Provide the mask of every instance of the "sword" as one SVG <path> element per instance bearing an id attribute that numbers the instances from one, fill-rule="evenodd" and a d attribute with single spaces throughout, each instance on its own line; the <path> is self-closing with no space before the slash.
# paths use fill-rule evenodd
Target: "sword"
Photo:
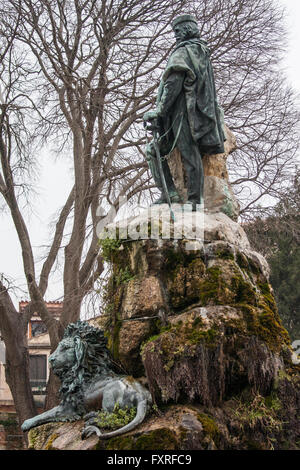
<path id="1" fill-rule="evenodd" d="M 157 124 L 157 120 L 158 119 L 154 118 L 150 120 L 148 125 L 144 120 L 144 126 L 146 130 L 150 130 L 152 132 L 153 138 L 153 143 L 156 155 L 160 177 L 162 183 L 163 191 L 170 209 L 171 218 L 175 223 L 175 218 L 174 213 L 172 207 L 171 201 L 166 182 L 163 170 L 161 157 L 158 142 L 158 130 L 159 128 Z"/>

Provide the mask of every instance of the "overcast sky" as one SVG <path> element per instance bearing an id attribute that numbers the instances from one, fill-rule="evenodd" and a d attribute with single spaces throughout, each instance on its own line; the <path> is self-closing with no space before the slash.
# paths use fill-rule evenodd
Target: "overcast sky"
<path id="1" fill-rule="evenodd" d="M 289 36 L 289 45 L 285 62 L 285 71 L 287 75 L 288 79 L 294 88 L 300 93 L 300 62 L 299 58 L 300 44 L 300 0 L 277 0 L 279 4 L 282 4 L 285 8 L 287 13 L 286 17 L 286 21 L 287 29 Z"/>
<path id="2" fill-rule="evenodd" d="M 40 254 L 39 246 L 47 244 L 49 236 L 49 224 L 57 210 L 59 210 L 67 196 L 71 186 L 70 169 L 70 165 L 63 160 L 57 161 L 53 158 L 50 163 L 47 154 L 43 153 L 40 156 L 41 163 L 47 158 L 47 165 L 43 165 L 38 189 L 39 195 L 34 201 L 35 215 L 31 215 L 29 222 L 29 227 L 31 239 L 36 253 Z M 291 85 L 300 94 L 300 63 L 299 59 L 300 41 L 300 0 L 276 0 L 285 6 L 287 11 L 286 22 L 289 35 L 289 44 L 286 58 L 283 64 L 283 68 Z M 23 274 L 21 260 L 21 252 L 17 238 L 9 217 L 0 214 L 1 219 L 0 238 L 1 255 L 0 256 L 0 274 L 2 273 L 14 280 L 17 285 L 26 289 Z M 61 286 L 57 283 L 53 283 L 47 293 L 47 300 L 56 300 L 62 295 Z M 18 301 L 25 297 L 20 290 L 13 298 L 16 306 Z"/>

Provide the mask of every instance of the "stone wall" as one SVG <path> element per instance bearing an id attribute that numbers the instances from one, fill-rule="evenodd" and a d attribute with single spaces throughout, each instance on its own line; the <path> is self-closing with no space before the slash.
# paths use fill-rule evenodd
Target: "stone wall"
<path id="1" fill-rule="evenodd" d="M 24 435 L 20 429 L 18 422 L 16 413 L 9 412 L 11 413 L 0 412 L 0 450 L 21 450 L 27 447 L 26 446 Z"/>

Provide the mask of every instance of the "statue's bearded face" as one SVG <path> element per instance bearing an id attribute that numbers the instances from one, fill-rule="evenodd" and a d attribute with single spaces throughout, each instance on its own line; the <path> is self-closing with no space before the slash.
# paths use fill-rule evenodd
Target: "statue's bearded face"
<path id="1" fill-rule="evenodd" d="M 179 24 L 174 27 L 174 31 L 175 37 L 177 42 L 184 40 L 185 32 L 183 28 L 183 24 Z"/>
<path id="2" fill-rule="evenodd" d="M 175 34 L 176 42 L 180 42 L 186 40 L 197 37 L 199 37 L 199 32 L 198 27 L 194 22 L 190 22 L 186 21 L 178 24 L 173 28 L 174 34 Z"/>
<path id="3" fill-rule="evenodd" d="M 52 370 L 56 373 L 63 369 L 68 369 L 74 365 L 75 361 L 75 357 L 74 340 L 70 338 L 62 340 L 59 344 L 55 351 L 49 356 L 49 363 Z"/>

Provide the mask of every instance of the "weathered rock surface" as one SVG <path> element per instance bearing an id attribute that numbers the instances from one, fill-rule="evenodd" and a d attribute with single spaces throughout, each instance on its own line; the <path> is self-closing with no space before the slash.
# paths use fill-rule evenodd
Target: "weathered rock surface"
<path id="1" fill-rule="evenodd" d="M 240 207 L 230 185 L 226 165 L 228 155 L 236 149 L 236 138 L 227 126 L 225 128 L 226 135 L 225 150 L 225 154 L 209 155 L 203 155 L 203 166 L 205 178 L 204 183 L 204 203 L 205 209 L 211 212 L 223 212 L 235 221 L 238 218 Z M 186 176 L 180 153 L 176 148 L 170 156 L 168 160 L 169 166 L 174 179 L 175 184 L 179 193 L 185 202 L 187 199 Z"/>
<path id="2" fill-rule="evenodd" d="M 136 217 L 108 226 L 108 233 L 124 234 L 126 226 L 129 233 L 146 234 L 144 239 L 131 241 L 125 236 L 125 240 L 102 240 L 103 246 L 112 247 L 109 258 L 112 262 L 114 272 L 107 285 L 106 309 L 99 325 L 107 331 L 110 346 L 115 356 L 129 374 L 139 376 L 145 373 L 140 352 L 141 344 L 159 331 L 160 326 L 165 326 L 174 315 L 178 315 L 192 307 L 198 308 L 212 306 L 213 310 L 212 317 L 217 317 L 220 305 L 235 310 L 236 320 L 247 329 L 246 316 L 266 316 L 270 309 L 265 296 L 272 296 L 268 280 L 268 265 L 261 255 L 251 250 L 246 234 L 240 226 L 223 213 L 212 214 L 175 211 L 175 223 L 171 221 L 168 206 L 155 207 L 152 212 L 158 217 L 149 218 L 149 212 L 145 211 Z M 174 239 L 150 239 L 149 234 L 156 232 L 161 238 L 165 234 L 162 229 L 168 225 Z M 187 235 L 183 238 L 174 238 L 179 232 L 178 226 L 182 226 Z M 277 323 L 278 315 L 275 310 L 270 314 Z M 192 238 L 191 233 L 197 231 L 197 237 Z M 283 332 L 283 328 L 278 326 L 278 331 Z M 225 313 L 224 318 L 230 320 Z M 200 231 L 198 223 L 202 224 Z M 254 320 L 259 324 L 261 320 Z"/>
<path id="3" fill-rule="evenodd" d="M 38 450 L 93 450 L 98 441 L 98 437 L 96 435 L 92 436 L 85 440 L 81 440 L 81 431 L 83 427 L 83 421 L 78 421 L 71 423 L 49 423 L 30 430 L 28 437 L 29 444 L 28 448 Z"/>
<path id="4" fill-rule="evenodd" d="M 187 205 L 173 204 L 172 206 L 175 217 L 175 222 L 171 218 L 169 208 L 167 204 L 155 205 L 141 212 L 139 215 L 107 225 L 105 231 L 101 234 L 102 238 L 116 238 L 133 241 L 138 240 L 157 239 L 166 240 L 170 239 L 175 240 L 180 240 L 184 239 L 188 241 L 196 240 L 200 243 L 211 241 L 224 241 L 240 248 L 250 250 L 250 245 L 245 232 L 240 225 L 232 220 L 225 214 L 221 212 L 215 213 L 207 212 L 201 208 L 196 212 L 192 212 Z"/>

